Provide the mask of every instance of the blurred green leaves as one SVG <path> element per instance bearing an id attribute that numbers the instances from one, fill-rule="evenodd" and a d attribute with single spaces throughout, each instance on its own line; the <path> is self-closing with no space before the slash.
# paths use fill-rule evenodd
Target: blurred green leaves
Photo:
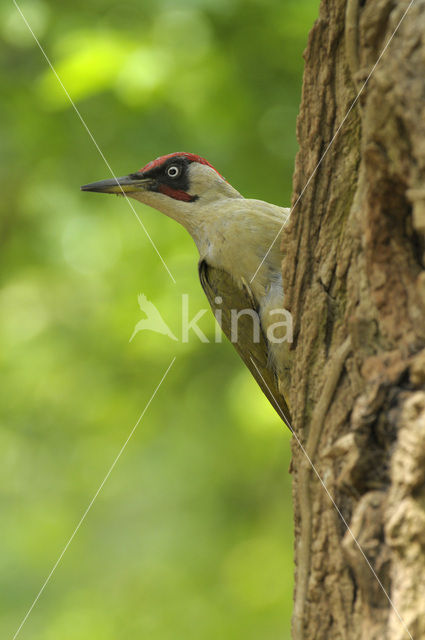
<path id="1" fill-rule="evenodd" d="M 34 38 L 13 2 L 4 2 L 0 8 L 1 28 L 2 38 L 15 47 L 34 47 Z M 49 8 L 47 4 L 44 0 L 25 0 L 19 2 L 19 6 L 32 30 L 40 39 L 44 34 L 47 27 L 49 16 Z"/>
<path id="2" fill-rule="evenodd" d="M 125 200 L 79 192 L 79 185 L 111 175 L 13 5 L 6 2 L 0 8 L 2 47 L 8 59 L 2 69 L 0 215 L 0 435 L 2 519 L 0 635 L 11 638 L 174 354 L 176 363 L 19 636 L 34 640 L 64 638 L 72 640 L 147 637 L 158 640 L 181 638 L 271 640 L 289 638 L 292 580 L 292 524 L 288 434 L 229 344 L 176 343 L 164 336 L 144 331 L 128 342 L 140 314 L 136 296 L 141 292 L 156 304 L 174 332 L 179 333 L 181 295 L 188 292 L 193 312 L 206 306 L 196 272 L 197 252 L 184 230 L 155 211 L 133 203 L 177 281 L 173 284 Z M 317 11 L 317 1 L 200 0 L 116 3 L 108 0 L 67 4 L 25 0 L 19 4 L 117 176 L 122 175 L 167 152 L 182 150 L 204 154 L 246 197 L 257 197 L 284 205 L 289 203 L 296 143 L 295 125 L 301 87 L 303 47 Z M 215 327 L 210 316 L 199 323 L 211 340 Z"/>
<path id="3" fill-rule="evenodd" d="M 74 32 L 60 42 L 60 46 L 57 47 L 59 55 L 55 65 L 55 69 L 73 100 L 77 102 L 81 99 L 99 92 L 104 89 L 114 85 L 120 71 L 135 48 L 123 36 L 119 37 L 113 32 L 95 33 L 88 31 Z M 40 98 L 47 106 L 68 108 L 70 106 L 68 97 L 50 69 L 46 68 L 39 79 L 37 89 Z"/>

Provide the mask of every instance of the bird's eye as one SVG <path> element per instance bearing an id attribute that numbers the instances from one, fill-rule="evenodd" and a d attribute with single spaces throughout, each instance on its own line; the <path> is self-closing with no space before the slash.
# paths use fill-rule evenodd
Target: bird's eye
<path id="1" fill-rule="evenodd" d="M 179 167 L 175 165 L 172 165 L 168 167 L 167 172 L 168 177 L 172 178 L 176 178 L 180 173 L 180 169 Z"/>

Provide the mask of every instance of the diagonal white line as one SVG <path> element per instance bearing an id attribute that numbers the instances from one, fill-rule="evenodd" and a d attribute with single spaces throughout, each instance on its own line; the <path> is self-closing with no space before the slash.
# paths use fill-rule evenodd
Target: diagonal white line
<path id="1" fill-rule="evenodd" d="M 397 609 L 371 564 L 357 539 L 354 535 L 350 527 L 329 491 L 326 485 L 322 479 L 309 455 L 297 435 L 290 422 L 283 412 L 252 357 L 250 356 L 251 361 L 269 392 L 276 406 L 297 442 L 299 446 L 322 486 L 344 524 L 367 564 L 393 609 L 409 637 L 412 640 L 414 640 L 406 624 Z"/>
<path id="2" fill-rule="evenodd" d="M 290 212 L 275 237 L 252 277 L 250 283 L 254 280 L 257 274 L 273 247 L 294 210 L 297 206 L 309 184 L 317 172 L 321 164 L 335 140 L 358 100 L 369 81 L 380 61 L 394 37 L 415 0 L 411 0 L 392 34 L 380 54 L 377 60 L 360 89 L 357 95 L 352 103 L 343 119 L 340 123 L 336 131 L 302 190 Z"/>
<path id="3" fill-rule="evenodd" d="M 119 183 L 117 178 L 110 165 L 77 107 L 71 97 L 42 46 L 17 3 L 16 0 L 12 0 L 15 6 L 33 37 L 48 64 L 76 113 L 82 124 L 92 141 L 114 179 L 121 190 L 122 194 L 125 198 L 148 239 L 161 261 L 173 282 L 177 283 L 160 253 L 157 247 L 142 221 L 136 211 L 133 205 Z"/>
<path id="4" fill-rule="evenodd" d="M 137 421 L 112 464 L 100 485 L 89 504 L 69 539 L 63 549 L 30 607 L 13 637 L 13 640 L 15 640 L 20 632 L 51 578 L 85 519 L 90 510 L 121 456 L 139 424 L 143 418 L 150 405 L 169 372 L 177 357 L 174 357 L 166 370 L 139 417 Z"/>

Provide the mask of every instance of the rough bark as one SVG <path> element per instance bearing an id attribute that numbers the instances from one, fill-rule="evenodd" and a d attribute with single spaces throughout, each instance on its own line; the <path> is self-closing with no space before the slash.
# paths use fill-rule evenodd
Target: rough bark
<path id="1" fill-rule="evenodd" d="M 296 579 L 293 636 L 294 640 L 372 639 L 400 640 L 411 637 L 425 639 L 425 97 L 425 0 L 415 1 L 297 206 L 285 232 L 283 269 L 287 307 L 294 317 L 294 342 L 292 346 L 292 387 L 290 395 L 294 429 L 340 511 L 340 516 L 294 437 L 293 444 Z M 304 187 L 408 5 L 408 0 L 322 0 L 319 17 L 311 32 L 305 55 L 306 64 L 302 100 L 297 130 L 300 147 L 295 167 L 293 205 Z M 371 566 L 366 562 L 341 517 L 345 519 Z"/>

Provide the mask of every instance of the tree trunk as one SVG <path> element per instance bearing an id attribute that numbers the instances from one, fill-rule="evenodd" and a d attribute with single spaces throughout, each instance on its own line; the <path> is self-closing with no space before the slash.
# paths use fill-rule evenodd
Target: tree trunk
<path id="1" fill-rule="evenodd" d="M 287 306 L 294 318 L 291 403 L 294 430 L 306 452 L 293 437 L 293 492 L 295 516 L 296 579 L 293 636 L 294 640 L 425 639 L 425 92 L 425 0 L 415 0 L 296 207 L 285 233 L 283 271 Z M 319 17 L 311 32 L 305 56 L 306 63 L 302 101 L 298 123 L 299 150 L 295 167 L 293 206 L 408 6 L 408 0 L 322 0 Z"/>

